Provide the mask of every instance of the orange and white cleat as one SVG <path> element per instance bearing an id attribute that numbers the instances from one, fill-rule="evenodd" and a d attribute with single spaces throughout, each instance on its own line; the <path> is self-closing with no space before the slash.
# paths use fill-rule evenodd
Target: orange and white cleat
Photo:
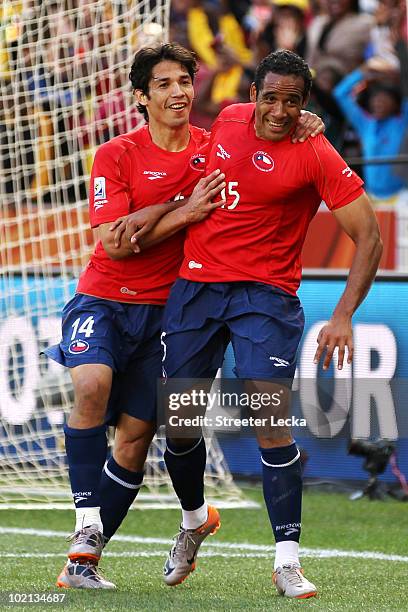
<path id="1" fill-rule="evenodd" d="M 293 598 L 304 599 L 316 596 L 317 594 L 317 590 L 314 584 L 310 582 L 304 577 L 302 568 L 296 564 L 286 564 L 281 567 L 279 567 L 273 572 L 272 579 L 279 594 L 286 597 Z"/>
<path id="2" fill-rule="evenodd" d="M 94 589 L 115 589 L 116 585 L 104 578 L 98 569 L 97 565 L 89 561 L 87 562 L 73 562 L 68 560 L 62 571 L 58 577 L 56 585 L 61 588 Z"/>
<path id="3" fill-rule="evenodd" d="M 100 559 L 105 543 L 105 539 L 103 535 L 99 530 L 97 525 L 91 525 L 76 532 L 70 537 L 71 543 L 68 553 L 68 558 L 72 561 L 90 561 L 97 564 Z"/>
<path id="4" fill-rule="evenodd" d="M 164 566 L 164 580 L 167 585 L 171 586 L 175 586 L 183 582 L 191 572 L 193 572 L 196 566 L 196 560 L 198 551 L 205 538 L 209 535 L 213 535 L 220 527 L 221 523 L 219 513 L 215 507 L 208 506 L 208 514 L 207 521 L 195 530 L 187 530 L 180 526 L 180 531 L 175 537 L 175 542 L 169 553 L 168 557 Z"/>

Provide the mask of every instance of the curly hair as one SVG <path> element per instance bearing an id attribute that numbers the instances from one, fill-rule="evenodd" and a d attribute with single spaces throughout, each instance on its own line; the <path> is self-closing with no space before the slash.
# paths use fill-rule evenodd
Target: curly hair
<path id="1" fill-rule="evenodd" d="M 147 97 L 149 94 L 149 84 L 152 77 L 153 68 L 159 63 L 163 61 L 172 61 L 180 64 L 185 67 L 193 82 L 198 68 L 195 54 L 177 43 L 166 43 L 153 47 L 146 47 L 139 50 L 134 57 L 129 76 L 133 90 L 141 90 Z M 138 104 L 137 109 L 144 117 L 148 122 L 148 113 L 145 106 Z"/>
<path id="2" fill-rule="evenodd" d="M 312 84 L 312 76 L 308 64 L 297 54 L 288 50 L 279 50 L 270 54 L 263 59 L 258 66 L 255 73 L 254 81 L 257 94 L 262 88 L 266 75 L 271 72 L 282 75 L 293 76 L 298 76 L 302 78 L 304 82 L 303 97 L 304 101 L 308 97 Z"/>

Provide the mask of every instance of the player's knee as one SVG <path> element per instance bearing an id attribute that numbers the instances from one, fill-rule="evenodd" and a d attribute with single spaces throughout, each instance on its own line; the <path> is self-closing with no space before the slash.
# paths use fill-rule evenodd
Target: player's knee
<path id="1" fill-rule="evenodd" d="M 105 415 L 110 388 L 104 381 L 99 378 L 86 378 L 76 381 L 74 390 L 75 394 L 75 403 L 73 411 L 73 415 L 79 418 L 102 421 Z"/>

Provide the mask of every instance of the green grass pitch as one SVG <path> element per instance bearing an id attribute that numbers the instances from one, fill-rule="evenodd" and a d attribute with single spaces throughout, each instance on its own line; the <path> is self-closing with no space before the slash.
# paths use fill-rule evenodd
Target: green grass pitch
<path id="1" fill-rule="evenodd" d="M 390 499 L 384 502 L 363 499 L 351 502 L 346 495 L 322 493 L 308 490 L 304 497 L 303 529 L 302 546 L 305 551 L 303 563 L 307 577 L 318 586 L 319 596 L 314 599 L 295 601 L 279 597 L 271 583 L 271 573 L 273 553 L 271 533 L 265 509 L 221 510 L 222 526 L 216 535 L 207 539 L 200 551 L 197 569 L 183 584 L 170 589 L 163 583 L 161 577 L 163 563 L 173 536 L 178 530 L 179 514 L 177 510 L 131 511 L 115 540 L 110 543 L 101 563 L 102 572 L 119 587 L 116 592 L 67 590 L 65 605 L 29 605 L 33 610 L 138 610 L 156 612 L 245 610 L 249 611 L 292 610 L 300 607 L 328 612 L 347 610 L 374 612 L 406 609 L 408 598 L 407 582 L 408 568 L 407 505 Z M 14 511 L 0 510 L 0 590 L 18 592 L 62 592 L 53 586 L 63 563 L 67 545 L 63 536 L 72 532 L 73 514 L 65 511 Z M 260 487 L 245 488 L 245 494 L 261 502 Z M 7 609 L 3 598 L 0 610 Z"/>

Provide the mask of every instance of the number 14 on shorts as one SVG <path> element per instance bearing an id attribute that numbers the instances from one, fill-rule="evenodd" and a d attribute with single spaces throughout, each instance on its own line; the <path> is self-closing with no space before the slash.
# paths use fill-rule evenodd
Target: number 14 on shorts
<path id="1" fill-rule="evenodd" d="M 74 340 L 78 334 L 85 334 L 85 337 L 88 338 L 94 333 L 94 316 L 88 316 L 81 324 L 81 317 L 77 318 L 72 325 L 73 331 L 71 336 L 71 340 Z"/>

